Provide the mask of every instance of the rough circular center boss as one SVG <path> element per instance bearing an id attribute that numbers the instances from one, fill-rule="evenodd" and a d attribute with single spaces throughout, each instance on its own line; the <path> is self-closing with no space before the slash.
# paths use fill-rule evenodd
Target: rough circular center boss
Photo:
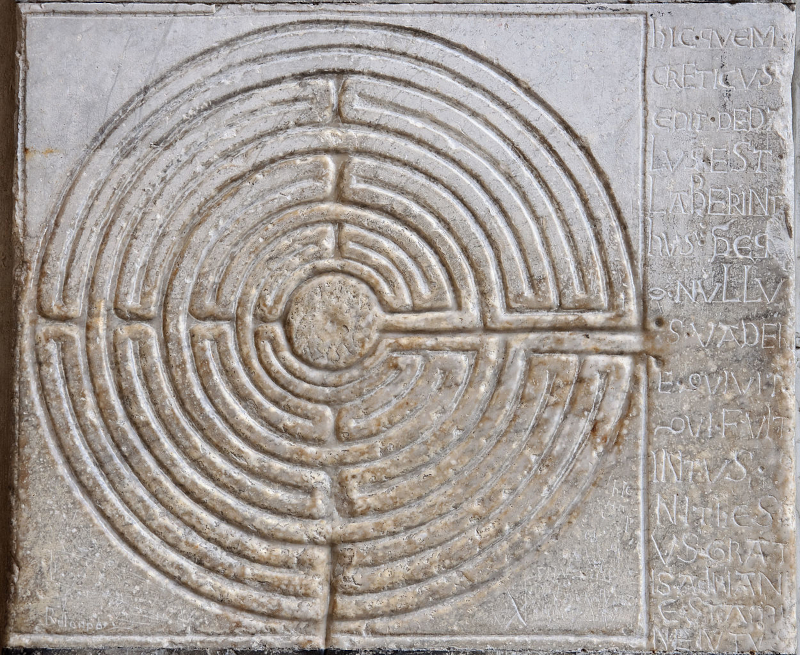
<path id="1" fill-rule="evenodd" d="M 310 365 L 333 370 L 349 367 L 364 357 L 377 340 L 378 307 L 373 294 L 365 284 L 351 277 L 337 274 L 327 274 L 309 280 L 296 290 L 289 303 L 285 321 L 286 334 L 293 350 L 298 357 Z"/>

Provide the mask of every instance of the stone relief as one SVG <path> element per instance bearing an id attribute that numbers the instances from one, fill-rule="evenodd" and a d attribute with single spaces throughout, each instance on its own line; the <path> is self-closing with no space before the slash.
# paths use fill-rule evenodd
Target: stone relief
<path id="1" fill-rule="evenodd" d="M 17 567 L 9 646 L 174 645 L 213 647 L 504 647 L 788 652 L 794 648 L 792 218 L 788 95 L 793 19 L 782 5 L 738 8 L 630 6 L 619 12 L 574 7 L 303 8 L 118 5 L 92 9 L 79 5 L 23 5 L 22 141 L 18 235 L 22 249 L 16 529 Z M 75 83 L 91 84 L 86 48 L 104 43 L 98 66 L 115 74 L 107 92 L 76 92 L 106 106 L 106 114 L 59 134 L 52 117 L 37 115 L 37 94 L 53 94 L 54 37 L 67 64 L 82 61 Z M 546 83 L 568 33 L 580 36 L 569 56 L 601 66 L 602 53 L 626 53 L 613 72 L 625 83 L 576 104 L 581 84 L 556 72 L 562 90 Z M 109 111 L 126 50 L 109 43 L 110 18 L 124 22 L 138 53 L 159 38 L 157 66 L 133 79 Z M 46 509 L 75 505 L 65 540 Z M 91 582 L 82 581 L 90 553 L 115 564 Z M 532 49 L 527 61 L 507 38 L 514 28 Z M 44 154 L 59 137 L 67 154 L 55 161 Z M 598 129 L 615 111 L 622 126 Z M 81 557 L 63 559 L 71 543 Z"/>

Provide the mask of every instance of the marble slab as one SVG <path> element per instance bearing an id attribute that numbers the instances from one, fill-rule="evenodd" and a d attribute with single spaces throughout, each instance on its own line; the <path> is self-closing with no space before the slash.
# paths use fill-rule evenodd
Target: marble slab
<path id="1" fill-rule="evenodd" d="M 6 646 L 31 648 L 154 647 L 219 648 L 472 648 L 795 653 L 793 158 L 791 98 L 795 13 L 783 4 L 469 5 L 333 5 L 21 4 L 19 148 L 16 221 L 18 336 L 13 589 Z"/>

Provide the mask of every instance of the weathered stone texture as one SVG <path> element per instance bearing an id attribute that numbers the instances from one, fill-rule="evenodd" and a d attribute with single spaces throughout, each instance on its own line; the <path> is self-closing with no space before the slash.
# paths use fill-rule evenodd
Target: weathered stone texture
<path id="1" fill-rule="evenodd" d="M 470 647 L 793 652 L 795 647 L 792 144 L 789 112 L 795 15 L 783 5 L 473 6 L 237 6 L 22 4 L 19 189 L 16 228 L 20 287 L 14 589 L 7 643 L 12 646 L 334 647 L 339 648 Z"/>

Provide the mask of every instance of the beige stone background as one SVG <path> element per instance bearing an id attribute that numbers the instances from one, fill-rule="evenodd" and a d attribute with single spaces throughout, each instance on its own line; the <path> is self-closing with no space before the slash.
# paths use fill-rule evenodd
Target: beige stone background
<path id="1" fill-rule="evenodd" d="M 15 52 L 16 43 L 15 0 L 0 0 L 0 635 L 5 631 L 8 573 L 10 566 L 10 466 L 13 441 L 12 429 L 12 395 L 13 325 L 12 264 L 13 176 L 15 149 Z M 794 125 L 796 141 L 800 146 L 800 113 L 797 109 L 800 105 L 800 50 L 798 50 L 793 88 L 795 111 Z M 800 157 L 796 156 L 796 185 L 800 188 Z M 800 461 L 800 449 L 796 445 L 797 461 Z M 794 231 L 800 246 L 800 236 Z M 800 381 L 800 367 L 797 375 Z M 800 556 L 798 562 L 800 571 Z"/>

